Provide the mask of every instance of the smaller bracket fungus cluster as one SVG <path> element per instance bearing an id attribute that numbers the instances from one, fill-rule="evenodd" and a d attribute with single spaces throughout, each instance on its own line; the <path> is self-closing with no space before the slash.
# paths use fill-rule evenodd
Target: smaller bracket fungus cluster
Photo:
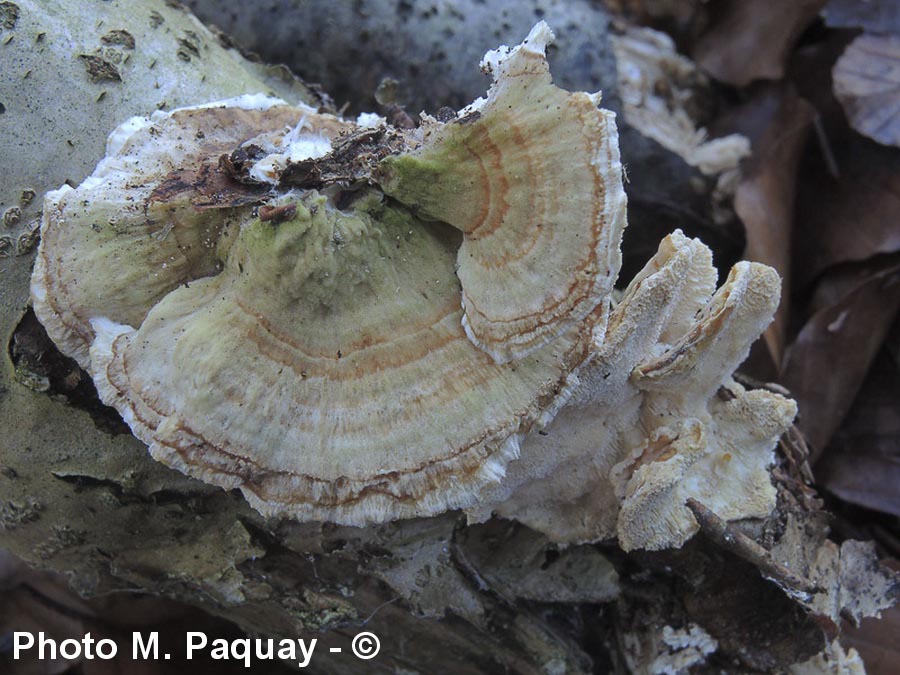
<path id="1" fill-rule="evenodd" d="M 465 509 L 474 520 L 495 514 L 520 520 L 562 544 L 617 536 L 626 549 L 678 546 L 698 528 L 684 501 L 693 496 L 728 519 L 766 515 L 775 501 L 767 470 L 775 441 L 794 417 L 794 403 L 773 393 L 744 390 L 729 377 L 770 319 L 779 298 L 779 279 L 769 267 L 740 262 L 718 292 L 709 249 L 676 231 L 615 303 L 610 296 L 618 271 L 626 204 L 613 114 L 598 107 L 600 94 L 569 93 L 553 85 L 544 51 L 553 33 L 541 22 L 520 46 L 490 51 L 481 65 L 495 77 L 488 94 L 444 122 L 425 116 L 416 130 L 396 129 L 369 115 L 353 121 L 256 95 L 132 119 L 111 134 L 105 158 L 81 185 L 48 193 L 32 289 L 35 311 L 56 343 L 91 373 L 103 401 L 116 408 L 155 458 L 201 480 L 241 491 L 262 514 L 359 525 Z"/>
<path id="2" fill-rule="evenodd" d="M 676 231 L 662 242 L 659 251 L 629 285 L 610 315 L 606 336 L 579 375 L 579 385 L 568 405 L 543 432 L 528 437 L 522 445 L 521 460 L 511 465 L 506 483 L 515 487 L 510 497 L 490 508 L 498 514 L 520 520 L 560 543 L 593 541 L 616 535 L 624 550 L 678 547 L 699 529 L 685 502 L 693 497 L 726 519 L 765 517 L 775 505 L 775 492 L 767 470 L 775 443 L 796 416 L 795 402 L 765 390 L 747 391 L 729 377 L 770 320 L 778 304 L 780 282 L 776 271 L 761 264 L 737 263 L 723 286 L 715 292 L 716 275 L 707 246 Z"/>

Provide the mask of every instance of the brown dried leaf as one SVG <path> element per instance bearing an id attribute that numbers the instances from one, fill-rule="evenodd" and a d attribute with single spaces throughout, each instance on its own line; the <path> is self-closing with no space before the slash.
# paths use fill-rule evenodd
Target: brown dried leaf
<path id="1" fill-rule="evenodd" d="M 824 646 L 823 633 L 811 618 L 798 611 L 792 600 L 773 584 L 763 578 L 753 566 L 733 558 L 725 558 L 719 565 L 705 569 L 710 579 L 698 587 L 689 588 L 684 597 L 685 607 L 691 619 L 708 630 L 718 642 L 721 655 L 731 657 L 743 667 L 734 671 L 780 672 L 789 664 L 810 657 Z"/>
<path id="2" fill-rule="evenodd" d="M 883 146 L 861 136 L 849 127 L 842 107 L 833 94 L 832 68 L 854 36 L 852 31 L 831 31 L 825 39 L 797 50 L 791 65 L 791 78 L 801 95 L 814 105 L 816 139 L 808 144 L 799 172 L 792 280 L 797 291 L 805 290 L 823 271 L 837 263 L 863 261 L 877 254 L 894 252 L 900 248 L 900 232 L 895 214 L 900 213 L 900 154 L 893 148 Z"/>
<path id="3" fill-rule="evenodd" d="M 23 585 L 3 595 L 0 601 L 0 635 L 16 631 L 30 632 L 35 635 L 43 631 L 49 638 L 59 641 L 67 639 L 80 639 L 86 632 L 85 626 L 80 618 L 70 616 L 27 586 Z M 10 661 L 9 669 L 3 668 L 4 675 L 58 675 L 68 670 L 75 662 L 66 660 L 60 657 L 53 659 L 39 659 L 36 651 L 30 650 L 19 660 L 14 662 Z"/>
<path id="4" fill-rule="evenodd" d="M 864 619 L 857 628 L 849 624 L 844 630 L 841 639 L 842 644 L 849 648 L 855 648 L 863 658 L 868 675 L 894 675 L 900 671 L 900 642 L 896 639 L 900 632 L 900 607 L 894 607 L 884 611 L 880 620 L 874 619 Z"/>
<path id="5" fill-rule="evenodd" d="M 879 33 L 900 33 L 900 5 L 894 0 L 830 0 L 823 11 L 826 24 L 830 27 L 845 28 L 862 28 L 867 31 Z"/>
<path id="6" fill-rule="evenodd" d="M 638 23 L 647 23 L 653 20 L 668 19 L 688 19 L 702 10 L 702 0 L 605 0 L 605 5 L 613 12 L 624 15 Z"/>
<path id="7" fill-rule="evenodd" d="M 786 357 L 782 380 L 798 401 L 800 409 L 799 426 L 809 440 L 815 459 L 819 456 L 846 415 L 892 323 L 900 302 L 900 266 L 894 260 L 890 266 L 884 266 L 844 294 L 835 302 L 817 311 L 803 327 Z M 847 282 L 830 276 L 822 280 L 821 285 Z"/>
<path id="8" fill-rule="evenodd" d="M 823 135 L 831 147 L 837 146 L 848 138 L 857 135 L 848 127 L 842 107 L 834 96 L 833 89 L 832 71 L 834 64 L 857 35 L 857 31 L 846 29 L 825 32 L 821 39 L 798 46 L 791 56 L 787 78 L 796 88 L 800 96 L 812 104 L 818 115 L 817 123 L 821 123 Z M 818 148 L 824 149 L 821 137 Z"/>
<path id="9" fill-rule="evenodd" d="M 0 550 L 0 591 L 11 592 L 24 587 L 29 587 L 31 596 L 41 599 L 45 605 L 52 606 L 68 616 L 76 616 L 89 617 L 93 616 L 94 612 L 90 605 L 73 592 L 60 576 L 30 568 L 16 557 L 4 550 Z"/>
<path id="10" fill-rule="evenodd" d="M 788 56 L 797 38 L 825 4 L 825 0 L 794 0 L 790 2 L 773 2 L 769 0 L 725 0 L 715 5 L 719 12 L 712 26 L 699 40 L 694 47 L 693 56 L 700 66 L 718 80 L 740 87 L 745 86 L 755 79 L 780 79 L 784 74 Z"/>
<path id="11" fill-rule="evenodd" d="M 863 34 L 853 41 L 835 65 L 833 72 L 835 95 L 841 102 L 852 126 L 861 133 L 885 145 L 900 146 L 900 37 Z"/>
<path id="12" fill-rule="evenodd" d="M 810 129 L 813 112 L 810 106 L 789 87 L 772 87 L 766 89 L 735 113 L 734 128 L 752 138 L 753 156 L 735 195 L 735 211 L 744 223 L 747 233 L 746 259 L 765 263 L 773 267 L 781 274 L 783 281 L 782 302 L 774 321 L 764 335 L 771 357 L 776 366 L 781 363 L 789 306 L 791 271 L 790 266 L 796 178 L 799 159 Z"/>
<path id="13" fill-rule="evenodd" d="M 709 9 L 705 0 L 605 0 L 605 6 L 611 12 L 621 16 L 631 24 L 643 26 L 651 26 L 672 36 L 680 43 L 684 41 L 692 41 L 705 28 L 709 21 Z"/>
<path id="14" fill-rule="evenodd" d="M 638 562 L 640 571 L 624 577 L 625 592 L 616 604 L 618 620 L 626 637 L 630 634 L 633 646 L 636 638 L 645 644 L 650 632 L 666 625 L 676 628 L 695 624 L 703 628 L 719 644 L 715 659 L 719 665 L 727 663 L 726 672 L 782 672 L 791 664 L 810 657 L 824 647 L 825 641 L 821 628 L 774 584 L 764 578 L 752 564 L 737 558 L 714 545 L 704 537 L 699 537 L 680 549 L 636 556 L 631 562 Z M 659 584 L 662 577 L 677 580 L 674 603 L 667 599 Z M 682 672 L 713 672 L 705 669 L 690 669 Z M 635 669 L 629 672 L 649 672 Z"/>
<path id="15" fill-rule="evenodd" d="M 827 453 L 816 469 L 821 485 L 844 500 L 872 509 L 900 516 L 900 493 L 897 488 L 900 483 L 900 408 L 897 403 L 900 399 L 900 367 L 883 351 L 877 359 L 845 422 L 836 434 Z"/>
<path id="16" fill-rule="evenodd" d="M 900 229 L 897 225 L 897 215 L 900 211 L 900 153 L 855 135 L 851 138 L 833 144 L 835 161 L 840 171 L 839 177 L 832 176 L 818 148 L 811 149 L 801 166 L 802 179 L 798 188 L 793 279 L 796 289 L 804 288 L 829 267 L 838 263 L 863 261 L 876 255 L 900 250 Z"/>

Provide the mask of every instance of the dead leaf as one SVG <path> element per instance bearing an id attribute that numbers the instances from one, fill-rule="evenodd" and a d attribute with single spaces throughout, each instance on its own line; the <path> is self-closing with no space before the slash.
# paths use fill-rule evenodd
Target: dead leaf
<path id="1" fill-rule="evenodd" d="M 882 352 L 876 360 L 844 423 L 838 431 L 816 470 L 820 485 L 845 501 L 882 512 L 900 516 L 900 408 L 900 369 L 886 352 Z"/>
<path id="2" fill-rule="evenodd" d="M 647 23 L 652 20 L 675 18 L 682 19 L 687 19 L 701 11 L 704 0 L 606 0 L 605 5 L 611 11 L 625 16 L 636 23 Z"/>
<path id="3" fill-rule="evenodd" d="M 835 95 L 842 104 L 850 122 L 854 129 L 882 144 L 900 147 L 900 37 L 865 34 L 855 39 L 847 48 L 835 65 L 833 72 Z"/>
<path id="4" fill-rule="evenodd" d="M 789 2 L 773 2 L 769 0 L 723 0 L 712 6 L 711 10 L 718 11 L 710 29 L 700 37 L 693 50 L 693 57 L 702 68 L 717 79 L 737 87 L 742 87 L 757 79 L 780 79 L 784 74 L 788 56 L 797 39 L 825 4 L 825 0 L 793 0 Z"/>
<path id="5" fill-rule="evenodd" d="M 16 631 L 29 632 L 35 635 L 43 631 L 48 637 L 57 641 L 68 639 L 80 639 L 87 632 L 81 618 L 70 616 L 32 591 L 26 584 L 10 592 L 5 593 L 0 601 L 0 635 L 6 635 Z M 59 675 L 81 660 L 69 661 L 57 654 L 57 659 L 39 659 L 35 650 L 30 650 L 17 661 L 11 661 L 4 669 L 4 675 Z"/>
<path id="6" fill-rule="evenodd" d="M 847 29 L 826 31 L 821 39 L 798 46 L 791 56 L 787 78 L 795 87 L 800 96 L 812 104 L 817 114 L 824 135 L 818 139 L 816 147 L 827 151 L 838 146 L 852 136 L 858 136 L 849 127 L 842 107 L 834 96 L 832 73 L 834 65 L 850 43 L 859 35 L 857 31 Z M 821 147 L 823 138 L 831 146 L 827 149 Z"/>
<path id="7" fill-rule="evenodd" d="M 751 137 L 753 154 L 735 196 L 735 210 L 746 227 L 747 243 L 745 258 L 773 266 L 783 276 L 782 301 L 773 323 L 763 337 L 773 361 L 779 368 L 786 337 L 786 324 L 789 308 L 791 269 L 791 243 L 793 226 L 795 189 L 799 159 L 809 133 L 813 111 L 790 87 L 766 87 L 733 115 L 732 129 Z"/>
<path id="8" fill-rule="evenodd" d="M 0 674 L 5 675 L 60 675 L 74 673 L 85 675 L 178 675 L 187 671 L 197 675 L 235 675 L 245 671 L 242 661 L 223 662 L 212 660 L 207 652 L 187 662 L 184 637 L 187 631 L 201 631 L 212 637 L 246 637 L 235 625 L 193 607 L 164 598 L 122 593 L 85 600 L 69 589 L 61 576 L 32 569 L 0 548 Z M 80 640 L 87 632 L 96 640 L 111 639 L 120 647 L 116 657 L 110 660 L 92 660 L 38 659 L 35 650 L 31 650 L 18 661 L 11 661 L 12 631 L 43 632 L 57 643 L 66 639 Z M 172 654 L 173 659 L 164 661 L 132 661 L 130 644 L 135 629 L 144 633 L 159 632 L 160 652 Z M 288 668 L 273 663 L 265 672 L 287 675 Z"/>
<path id="9" fill-rule="evenodd" d="M 0 632 L 0 636 L 6 636 L 15 631 L 24 631 L 36 634 L 42 631 L 50 638 L 59 641 L 70 638 L 79 639 L 89 630 L 86 623 L 93 617 L 93 612 L 89 605 L 69 589 L 59 576 L 31 569 L 16 557 L 0 549 Z M 80 660 L 68 661 L 62 658 L 40 660 L 32 653 L 2 669 L 3 675 L 55 675 L 63 673 Z M 0 651 L 0 663 L 4 663 L 2 653 Z"/>
<path id="10" fill-rule="evenodd" d="M 900 303 L 900 265 L 892 259 L 829 305 L 819 310 L 806 322 L 786 356 L 782 380 L 799 404 L 800 415 L 798 425 L 810 443 L 815 463 L 848 412 L 891 325 Z M 819 284 L 839 283 L 847 284 L 847 278 L 832 281 L 827 275 Z"/>
<path id="11" fill-rule="evenodd" d="M 711 580 L 701 588 L 689 590 L 685 595 L 685 606 L 691 619 L 708 630 L 717 641 L 722 655 L 739 656 L 741 668 L 736 668 L 735 672 L 782 672 L 788 664 L 807 659 L 824 647 L 824 636 L 818 625 L 797 608 L 793 601 L 773 584 L 762 578 L 754 567 L 732 559 L 727 561 L 728 573 L 723 569 L 710 570 Z M 737 584 L 731 577 L 732 569 L 744 571 L 745 577 Z M 756 574 L 755 580 L 748 575 Z"/>
<path id="12" fill-rule="evenodd" d="M 867 675 L 895 675 L 900 672 L 900 642 L 897 638 L 900 633 L 900 607 L 894 607 L 883 611 L 881 619 L 864 619 L 857 628 L 849 624 L 843 631 L 841 642 L 848 648 L 853 647 L 860 653 L 866 666 Z"/>
<path id="13" fill-rule="evenodd" d="M 633 25 L 648 26 L 664 31 L 680 42 L 693 42 L 709 23 L 707 0 L 604 0 L 604 5 L 609 11 L 622 17 Z"/>
<path id="14" fill-rule="evenodd" d="M 805 288 L 829 267 L 839 263 L 863 261 L 875 255 L 900 251 L 900 228 L 897 223 L 900 212 L 900 153 L 855 135 L 851 138 L 834 145 L 836 163 L 840 170 L 839 178 L 832 175 L 817 148 L 812 148 L 801 165 L 802 179 L 798 188 L 797 225 L 795 237 L 794 275 L 795 289 Z"/>
<path id="15" fill-rule="evenodd" d="M 866 260 L 875 255 L 900 250 L 900 230 L 897 226 L 897 215 L 900 211 L 900 156 L 895 149 L 879 145 L 850 129 L 842 107 L 833 94 L 832 71 L 835 63 L 852 40 L 853 31 L 835 31 L 828 32 L 824 39 L 804 46 L 796 51 L 791 63 L 791 78 L 803 98 L 812 103 L 815 111 L 813 140 L 807 145 L 799 170 L 792 267 L 792 283 L 795 295 L 806 290 L 827 268 L 840 263 Z"/>
<path id="16" fill-rule="evenodd" d="M 826 23 L 829 27 L 844 28 L 862 28 L 869 32 L 880 33 L 891 33 L 900 34 L 900 5 L 894 0 L 830 0 L 823 11 Z"/>

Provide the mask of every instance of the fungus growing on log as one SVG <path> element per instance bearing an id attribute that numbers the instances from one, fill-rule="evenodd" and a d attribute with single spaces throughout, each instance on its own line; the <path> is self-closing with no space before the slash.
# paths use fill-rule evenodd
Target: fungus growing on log
<path id="1" fill-rule="evenodd" d="M 727 519 L 763 517 L 775 506 L 775 491 L 768 474 L 774 446 L 796 415 L 795 402 L 765 390 L 746 391 L 730 377 L 773 316 L 778 301 L 780 282 L 774 270 L 761 264 L 742 262 L 735 266 L 724 285 L 714 294 L 716 275 L 708 247 L 676 231 L 661 243 L 659 251 L 627 287 L 620 302 L 611 311 L 606 336 L 579 375 L 579 385 L 566 407 L 546 429 L 523 440 L 519 459 L 510 464 L 504 484 L 493 488 L 474 516 L 480 518 L 492 513 L 520 520 L 560 543 L 595 541 L 616 535 L 624 549 L 678 547 L 697 531 L 697 523 L 684 503 L 693 497 Z"/>
<path id="2" fill-rule="evenodd" d="M 481 65 L 496 78 L 486 98 L 474 102 L 447 124 L 428 119 L 423 126 L 424 139 L 420 148 L 385 159 L 377 177 L 386 193 L 411 206 L 419 215 L 448 223 L 464 233 L 458 261 L 465 329 L 472 341 L 502 363 L 525 355 L 588 316 L 612 289 L 621 262 L 620 247 L 626 207 L 614 114 L 598 108 L 600 94 L 569 93 L 552 85 L 544 48 L 553 35 L 543 22 L 515 49 L 502 48 L 487 54 Z"/>
<path id="3" fill-rule="evenodd" d="M 773 314 L 779 292 L 778 276 L 765 266 L 740 263 L 717 294 L 709 250 L 675 232 L 615 304 L 610 295 L 619 267 L 626 207 L 613 113 L 598 108 L 599 95 L 566 92 L 552 85 L 545 54 L 551 31 L 540 22 L 520 46 L 489 52 L 482 65 L 496 78 L 488 94 L 443 123 L 425 115 L 417 130 L 355 122 L 256 95 L 130 120 L 112 132 L 105 157 L 89 179 L 46 196 L 41 244 L 31 284 L 35 311 L 56 343 L 91 373 L 103 401 L 116 408 L 155 458 L 198 479 L 241 491 L 262 514 L 358 525 L 464 509 L 476 520 L 492 513 L 519 519 L 562 543 L 618 536 L 625 548 L 678 546 L 697 529 L 685 500 L 704 501 L 725 518 L 765 515 L 774 503 L 767 468 L 777 436 L 794 415 L 793 403 L 768 392 L 745 392 L 729 377 Z"/>

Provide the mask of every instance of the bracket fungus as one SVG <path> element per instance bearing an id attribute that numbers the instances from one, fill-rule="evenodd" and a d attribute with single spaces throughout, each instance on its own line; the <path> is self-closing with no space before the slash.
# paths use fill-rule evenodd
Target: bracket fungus
<path id="1" fill-rule="evenodd" d="M 769 321 L 779 298 L 778 276 L 765 266 L 741 262 L 718 293 L 709 249 L 675 232 L 615 304 L 610 293 L 619 270 L 625 203 L 614 115 L 598 107 L 599 95 L 567 92 L 553 85 L 544 51 L 553 33 L 540 22 L 520 46 L 490 51 L 481 65 L 495 77 L 487 95 L 444 122 L 425 115 L 417 129 L 398 129 L 365 115 L 354 122 L 257 94 L 130 120 L 111 134 L 106 156 L 83 184 L 48 193 L 31 289 L 35 311 L 56 343 L 91 373 L 103 401 L 115 407 L 156 459 L 212 484 L 239 489 L 262 514 L 358 525 L 464 509 L 474 520 L 496 514 L 519 519 L 563 544 L 617 535 L 625 548 L 678 546 L 697 529 L 685 500 L 703 500 L 728 519 L 767 514 L 775 501 L 767 470 L 775 441 L 794 416 L 794 403 L 773 393 L 744 390 L 729 377 Z"/>

